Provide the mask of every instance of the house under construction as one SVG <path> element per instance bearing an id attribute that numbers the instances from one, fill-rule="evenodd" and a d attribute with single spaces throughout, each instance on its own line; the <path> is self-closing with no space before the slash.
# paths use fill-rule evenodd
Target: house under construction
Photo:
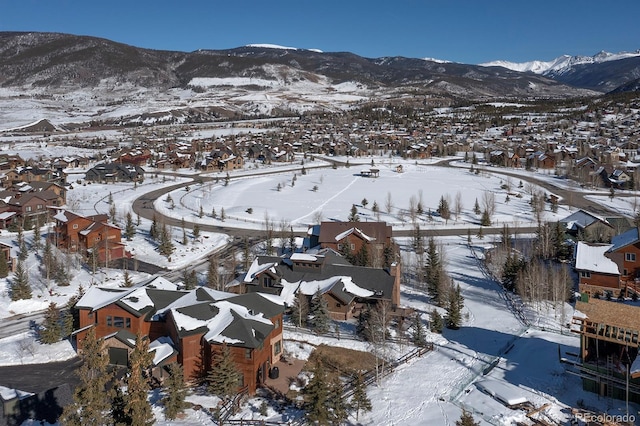
<path id="1" fill-rule="evenodd" d="M 562 360 L 572 365 L 569 372 L 579 375 L 582 379 L 584 389 L 605 396 L 640 403 L 640 360 L 638 356 L 640 339 L 640 307 L 620 302 L 602 300 L 583 294 L 582 299 L 576 302 L 576 311 L 572 320 L 571 330 L 581 335 L 580 353 L 577 362 L 562 357 Z"/>

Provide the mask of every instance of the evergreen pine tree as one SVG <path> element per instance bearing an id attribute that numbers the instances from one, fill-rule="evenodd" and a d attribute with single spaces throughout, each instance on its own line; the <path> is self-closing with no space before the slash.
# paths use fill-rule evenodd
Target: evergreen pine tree
<path id="1" fill-rule="evenodd" d="M 484 237 L 484 232 L 482 226 L 478 229 L 477 237 L 480 239 L 483 239 Z"/>
<path id="2" fill-rule="evenodd" d="M 183 271 L 183 278 L 182 276 L 184 286 L 186 290 L 191 290 L 195 289 L 198 283 L 196 272 L 195 270 L 187 271 L 189 270 L 185 269 Z"/>
<path id="3" fill-rule="evenodd" d="M 6 257 L 3 252 L 0 256 L 0 278 L 5 278 L 8 276 L 9 272 L 9 267 L 8 262 Z"/>
<path id="4" fill-rule="evenodd" d="M 481 226 L 491 226 L 491 219 L 489 214 L 487 210 L 484 210 L 482 213 L 481 222 Z"/>
<path id="5" fill-rule="evenodd" d="M 46 237 L 45 241 L 45 245 L 43 250 L 42 257 L 41 271 L 42 275 L 47 281 L 47 286 L 48 288 L 48 283 L 52 276 L 52 271 L 54 263 L 54 259 L 52 249 L 52 245 L 50 239 Z"/>
<path id="6" fill-rule="evenodd" d="M 124 234 L 127 241 L 131 241 L 133 237 L 135 234 L 135 228 L 131 212 L 129 211 L 126 216 L 126 221 L 125 230 Z"/>
<path id="7" fill-rule="evenodd" d="M 444 327 L 444 322 L 442 317 L 440 313 L 439 313 L 434 307 L 430 313 L 430 330 L 433 332 L 438 333 L 442 333 L 442 331 Z"/>
<path id="8" fill-rule="evenodd" d="M 371 401 L 367 395 L 362 371 L 358 371 L 355 376 L 353 395 L 350 402 L 351 406 L 356 412 L 356 421 L 358 421 L 360 411 L 368 412 L 372 410 L 372 406 Z"/>
<path id="9" fill-rule="evenodd" d="M 52 344 L 60 341 L 62 333 L 60 319 L 61 321 L 60 311 L 54 302 L 51 302 L 46 310 L 42 325 L 41 323 L 42 328 L 40 331 L 40 340 L 46 344 Z"/>
<path id="10" fill-rule="evenodd" d="M 163 224 L 162 229 L 160 235 L 160 240 L 158 248 L 160 253 L 169 259 L 174 250 L 174 246 L 172 240 L 171 235 L 167 228 L 166 224 Z"/>
<path id="11" fill-rule="evenodd" d="M 424 328 L 420 314 L 416 314 L 415 317 L 413 327 L 413 334 L 412 339 L 415 346 L 422 347 L 426 346 L 426 341 Z"/>
<path id="12" fill-rule="evenodd" d="M 433 237 L 430 237 L 428 241 L 427 252 L 427 258 L 425 268 L 425 278 L 428 292 L 434 300 L 440 300 L 440 284 L 443 277 L 443 267 L 440 261 L 440 257 L 436 247 L 435 241 Z"/>
<path id="13" fill-rule="evenodd" d="M 465 410 L 463 410 L 463 412 L 459 420 L 456 421 L 456 426 L 479 426 L 480 424 L 475 421 L 471 413 L 470 413 Z"/>
<path id="14" fill-rule="evenodd" d="M 462 322 L 462 318 L 463 298 L 461 294 L 460 286 L 458 285 L 454 287 L 452 281 L 451 286 L 449 293 L 449 299 L 447 307 L 446 322 L 447 328 L 454 329 L 460 328 Z"/>
<path id="15" fill-rule="evenodd" d="M 221 221 L 225 221 L 226 217 L 225 210 L 223 206 L 221 209 L 220 215 L 220 219 Z"/>
<path id="16" fill-rule="evenodd" d="M 378 202 L 374 200 L 374 202 L 372 206 L 372 211 L 375 213 L 379 212 L 379 207 L 377 203 Z"/>
<path id="17" fill-rule="evenodd" d="M 11 300 L 13 301 L 25 299 L 30 299 L 32 296 L 32 292 L 31 287 L 29 283 L 28 274 L 24 267 L 23 261 L 19 257 L 13 279 L 11 285 Z"/>
<path id="18" fill-rule="evenodd" d="M 66 426 L 105 426 L 114 424 L 111 413 L 112 395 L 112 390 L 106 386 L 111 380 L 111 376 L 108 371 L 109 358 L 103 341 L 95 337 L 95 328 L 90 328 L 82 343 L 82 353 L 83 363 L 77 371 L 80 383 L 76 388 L 73 397 L 73 402 L 64 408 L 60 423 Z"/>
<path id="19" fill-rule="evenodd" d="M 322 294 L 322 293 L 319 287 L 311 300 L 310 313 L 310 324 L 312 329 L 318 333 L 326 333 L 329 329 L 330 318 L 327 303 Z"/>
<path id="20" fill-rule="evenodd" d="M 305 400 L 305 410 L 309 421 L 321 425 L 331 425 L 331 418 L 328 405 L 330 396 L 330 389 L 327 382 L 326 373 L 321 362 L 318 360 L 312 372 L 313 375 L 308 384 L 304 387 L 303 392 Z"/>
<path id="21" fill-rule="evenodd" d="M 339 378 L 336 376 L 329 382 L 329 397 L 327 403 L 329 409 L 330 423 L 332 425 L 342 425 L 348 417 L 348 411 L 351 407 L 342 396 L 343 385 Z"/>
<path id="22" fill-rule="evenodd" d="M 350 222 L 359 222 L 359 217 L 357 208 L 355 204 L 352 204 L 351 210 L 347 220 Z"/>
<path id="23" fill-rule="evenodd" d="M 122 287 L 124 287 L 128 288 L 133 286 L 133 281 L 132 281 L 129 273 L 128 270 L 125 270 L 123 276 L 123 282 Z"/>
<path id="24" fill-rule="evenodd" d="M 71 298 L 69 302 L 63 310 L 61 310 L 61 317 L 60 321 L 61 327 L 61 335 L 63 339 L 69 337 L 74 330 L 74 311 L 78 311 L 72 306 L 78 301 Z"/>
<path id="25" fill-rule="evenodd" d="M 291 253 L 295 253 L 296 249 L 297 249 L 296 238 L 293 230 L 291 226 L 291 228 L 289 238 L 289 246 Z"/>
<path id="26" fill-rule="evenodd" d="M 217 218 L 217 215 L 215 207 L 213 207 L 212 210 L 211 217 L 215 219 Z"/>
<path id="27" fill-rule="evenodd" d="M 139 334 L 136 337 L 135 346 L 129 357 L 130 364 L 129 373 L 126 380 L 127 386 L 127 391 L 125 399 L 125 413 L 131 420 L 130 425 L 137 426 L 151 426 L 154 422 L 154 418 L 148 398 L 148 393 L 151 389 L 149 381 L 149 373 L 153 363 L 153 355 L 149 351 L 149 339 Z"/>
<path id="28" fill-rule="evenodd" d="M 437 211 L 441 217 L 447 221 L 449 220 L 450 216 L 450 209 L 448 201 L 444 196 L 441 196 L 441 197 Z"/>
<path id="29" fill-rule="evenodd" d="M 355 265 L 355 257 L 351 249 L 351 243 L 345 237 L 339 244 L 339 251 L 340 255 L 350 263 Z"/>
<path id="30" fill-rule="evenodd" d="M 192 232 L 193 232 L 193 236 L 194 240 L 197 240 L 200 236 L 200 227 L 198 223 L 194 224 Z"/>
<path id="31" fill-rule="evenodd" d="M 112 417 L 114 422 L 114 426 L 119 426 L 130 425 L 132 422 L 131 418 L 127 415 L 126 410 L 126 397 L 123 390 L 120 386 L 114 386 L 113 397 L 111 405 Z"/>
<path id="32" fill-rule="evenodd" d="M 27 259 L 29 253 L 28 252 L 27 246 L 25 241 L 24 238 L 20 238 L 20 240 L 18 250 L 19 250 L 18 259 L 23 261 Z"/>
<path id="33" fill-rule="evenodd" d="M 358 252 L 355 257 L 355 265 L 360 266 L 370 266 L 370 262 L 368 249 L 367 244 L 363 244 Z"/>
<path id="34" fill-rule="evenodd" d="M 69 286 L 71 281 L 71 277 L 68 270 L 67 266 L 62 259 L 58 262 L 54 261 L 55 266 L 53 278 L 59 286 Z"/>
<path id="35" fill-rule="evenodd" d="M 152 219 L 152 223 L 150 227 L 149 235 L 152 240 L 157 240 L 159 236 L 159 233 L 157 219 L 155 214 L 154 214 Z"/>
<path id="36" fill-rule="evenodd" d="M 35 251 L 39 251 L 42 247 L 42 243 L 41 238 L 42 240 L 41 232 L 39 224 L 38 220 L 34 228 L 32 247 Z"/>
<path id="37" fill-rule="evenodd" d="M 186 406 L 185 401 L 187 390 L 184 380 L 183 368 L 180 364 L 176 363 L 169 364 L 169 375 L 164 383 L 165 395 L 162 401 L 165 408 L 165 417 L 170 420 L 174 420 L 178 414 L 182 413 Z"/>
<path id="38" fill-rule="evenodd" d="M 476 197 L 473 210 L 476 215 L 480 214 L 481 212 L 481 211 L 478 200 Z"/>
<path id="39" fill-rule="evenodd" d="M 208 391 L 224 400 L 229 400 L 235 395 L 241 382 L 242 374 L 237 368 L 233 361 L 229 347 L 225 342 L 221 348 L 214 353 L 211 360 L 211 368 L 206 378 Z"/>

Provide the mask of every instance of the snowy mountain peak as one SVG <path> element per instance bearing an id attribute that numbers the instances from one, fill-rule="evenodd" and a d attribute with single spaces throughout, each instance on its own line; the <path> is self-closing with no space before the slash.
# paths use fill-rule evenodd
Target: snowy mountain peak
<path id="1" fill-rule="evenodd" d="M 247 47 L 262 48 L 276 49 L 287 50 L 298 50 L 298 48 L 281 46 L 282 45 L 270 44 L 249 44 L 245 46 Z"/>
<path id="2" fill-rule="evenodd" d="M 633 52 L 627 52 L 613 53 L 601 51 L 592 56 L 575 56 L 563 55 L 550 61 L 533 61 L 518 63 L 498 60 L 480 64 L 478 65 L 490 67 L 493 66 L 498 66 L 520 72 L 532 72 L 538 74 L 557 73 L 561 73 L 573 66 L 583 64 L 591 64 L 617 60 L 638 56 L 640 56 L 640 49 Z"/>
<path id="3" fill-rule="evenodd" d="M 293 47 L 289 47 L 273 44 L 249 44 L 244 47 L 263 48 L 273 49 L 288 50 L 305 50 L 314 52 L 319 53 L 323 53 L 323 51 L 319 49 L 302 49 Z"/>

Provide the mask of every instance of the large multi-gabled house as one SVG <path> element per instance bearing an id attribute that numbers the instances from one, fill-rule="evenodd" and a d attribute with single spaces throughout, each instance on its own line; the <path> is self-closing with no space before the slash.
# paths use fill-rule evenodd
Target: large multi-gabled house
<path id="1" fill-rule="evenodd" d="M 130 164 L 114 163 L 101 163 L 88 170 L 85 175 L 85 179 L 89 181 L 105 183 L 116 182 L 142 182 L 144 178 L 144 170 L 139 166 Z"/>
<path id="2" fill-rule="evenodd" d="M 191 380 L 202 378 L 211 368 L 213 354 L 222 349 L 224 344 L 229 347 L 235 365 L 242 374 L 242 381 L 238 385 L 239 390 L 245 389 L 251 394 L 265 380 L 273 364 L 279 361 L 283 351 L 282 334 L 283 304 L 277 296 L 255 293 L 238 295 L 201 287 L 194 290 L 180 290 L 173 284 L 161 278 L 155 278 L 140 287 L 111 289 L 91 287 L 76 304 L 80 319 L 79 328 L 76 332 L 79 349 L 89 328 L 94 328 L 97 336 L 105 340 L 111 364 L 126 365 L 132 346 L 125 343 L 137 334 L 150 338 L 152 348 L 164 346 L 161 352 L 165 357 L 157 355 L 156 367 L 175 360 L 183 366 L 185 377 Z"/>
<path id="3" fill-rule="evenodd" d="M 343 257 L 331 249 L 322 249 L 316 252 L 296 253 L 288 257 L 260 256 L 256 258 L 247 272 L 228 284 L 229 290 L 240 293 L 260 292 L 280 295 L 290 307 L 296 294 L 301 293 L 310 298 L 319 290 L 327 304 L 330 315 L 335 320 L 347 320 L 357 316 L 365 305 L 374 304 L 380 301 L 388 301 L 395 309 L 400 305 L 400 268 L 395 264 L 389 269 L 355 266 L 346 261 Z"/>
<path id="4" fill-rule="evenodd" d="M 52 237 L 52 241 L 58 248 L 74 253 L 78 252 L 87 257 L 94 253 L 96 261 L 106 262 L 128 256 L 124 245 L 121 241 L 121 228 L 109 223 L 107 215 L 101 214 L 89 216 L 83 216 L 67 210 L 59 209 L 53 217 L 56 223 Z"/>

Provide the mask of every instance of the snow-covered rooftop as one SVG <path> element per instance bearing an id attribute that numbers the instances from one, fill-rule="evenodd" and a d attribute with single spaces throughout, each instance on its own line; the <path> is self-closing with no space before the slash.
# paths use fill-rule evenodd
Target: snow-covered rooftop
<path id="1" fill-rule="evenodd" d="M 609 244 L 593 245 L 582 242 L 579 242 L 576 250 L 576 260 L 575 269 L 580 270 L 610 274 L 619 274 L 619 269 L 617 264 L 605 256 L 605 254 L 613 245 Z"/>

